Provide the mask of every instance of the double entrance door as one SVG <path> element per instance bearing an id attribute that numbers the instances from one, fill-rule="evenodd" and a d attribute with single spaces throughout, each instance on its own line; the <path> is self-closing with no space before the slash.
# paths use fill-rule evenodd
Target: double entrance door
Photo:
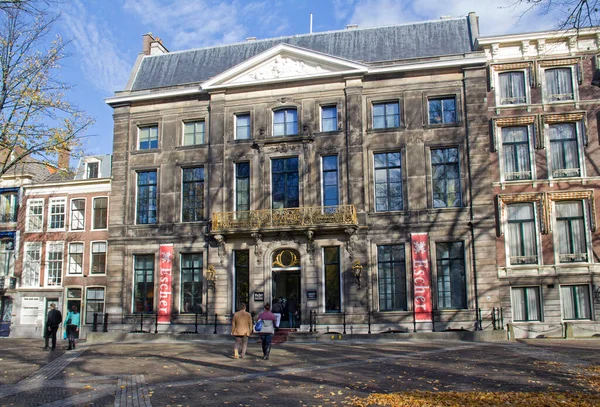
<path id="1" fill-rule="evenodd" d="M 283 309 L 281 313 L 280 328 L 291 328 L 298 327 L 300 319 L 299 317 L 300 309 L 299 302 L 301 290 L 301 276 L 300 269 L 294 270 L 273 270 L 272 275 L 272 290 L 273 294 L 272 303 L 272 310 L 276 309 L 275 306 L 278 301 Z M 289 312 L 295 308 L 297 312 L 290 317 Z"/>

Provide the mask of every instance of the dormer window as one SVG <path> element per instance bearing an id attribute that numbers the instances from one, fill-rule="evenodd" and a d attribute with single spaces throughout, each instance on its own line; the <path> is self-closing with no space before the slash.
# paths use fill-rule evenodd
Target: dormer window
<path id="1" fill-rule="evenodd" d="M 298 135 L 298 120 L 297 111 L 294 107 L 285 109 L 274 111 L 273 116 L 273 136 L 283 136 Z"/>
<path id="2" fill-rule="evenodd" d="M 97 162 L 88 162 L 86 165 L 86 179 L 90 179 L 99 178 L 99 163 Z"/>

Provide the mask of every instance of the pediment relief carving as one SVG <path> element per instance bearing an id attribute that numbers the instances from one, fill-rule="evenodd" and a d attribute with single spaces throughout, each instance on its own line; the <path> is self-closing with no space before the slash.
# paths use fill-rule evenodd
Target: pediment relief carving
<path id="1" fill-rule="evenodd" d="M 332 69 L 309 61 L 305 61 L 282 55 L 277 55 L 260 66 L 254 69 L 248 71 L 230 81 L 231 84 L 252 82 L 255 81 L 270 80 L 284 78 L 296 77 L 334 72 Z"/>

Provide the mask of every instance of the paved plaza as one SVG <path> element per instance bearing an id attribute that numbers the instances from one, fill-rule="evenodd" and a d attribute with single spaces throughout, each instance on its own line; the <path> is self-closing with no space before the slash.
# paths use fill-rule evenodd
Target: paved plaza
<path id="1" fill-rule="evenodd" d="M 231 354 L 232 341 L 142 341 L 135 343 L 101 344 L 80 344 L 75 351 L 66 351 L 64 341 L 55 352 L 43 351 L 43 340 L 1 338 L 0 343 L 0 406 L 253 406 L 320 406 L 351 405 L 352 396 L 365 397 L 369 394 L 419 390 L 428 391 L 484 391 L 565 392 L 598 391 L 588 380 L 600 364 L 600 340 L 544 340 L 496 343 L 445 341 L 414 342 L 381 340 L 286 343 L 274 345 L 270 360 L 262 360 L 259 342 L 252 340 L 245 359 L 232 359 Z"/>

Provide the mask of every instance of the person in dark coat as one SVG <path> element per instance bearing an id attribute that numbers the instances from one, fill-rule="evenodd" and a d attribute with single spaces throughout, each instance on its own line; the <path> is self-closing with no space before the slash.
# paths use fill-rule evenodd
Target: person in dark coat
<path id="1" fill-rule="evenodd" d="M 56 309 L 55 303 L 50 303 L 50 310 L 47 315 L 46 327 L 45 338 L 45 345 L 44 350 L 49 350 L 49 339 L 52 338 L 52 346 L 51 350 L 54 351 L 56 347 L 56 339 L 57 331 L 62 321 L 62 315 L 60 311 Z"/>
<path id="2" fill-rule="evenodd" d="M 287 302 L 287 306 L 289 326 L 291 328 L 295 328 L 296 324 L 296 320 L 298 308 L 297 307 L 297 300 L 295 294 L 292 294 L 288 300 Z"/>

